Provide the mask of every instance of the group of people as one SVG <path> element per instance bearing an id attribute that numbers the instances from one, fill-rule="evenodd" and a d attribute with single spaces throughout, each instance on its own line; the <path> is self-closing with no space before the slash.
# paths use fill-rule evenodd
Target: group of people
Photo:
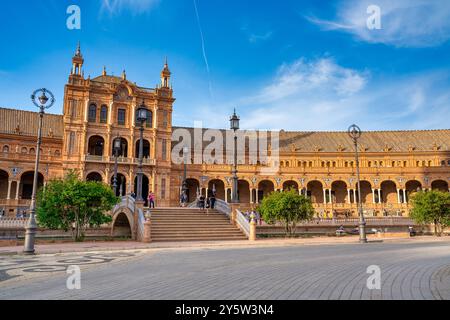
<path id="1" fill-rule="evenodd" d="M 251 220 L 252 215 L 253 215 L 256 223 L 260 225 L 262 225 L 262 221 L 263 221 L 261 216 L 260 213 L 254 210 L 250 211 L 245 211 L 243 214 L 246 219 L 250 222 Z"/>
<path id="2" fill-rule="evenodd" d="M 210 209 L 208 208 L 213 209 L 215 208 L 216 199 L 216 195 L 215 192 L 211 192 L 206 198 L 203 194 L 199 194 L 197 197 L 197 207 L 201 209 L 201 210 Z"/>

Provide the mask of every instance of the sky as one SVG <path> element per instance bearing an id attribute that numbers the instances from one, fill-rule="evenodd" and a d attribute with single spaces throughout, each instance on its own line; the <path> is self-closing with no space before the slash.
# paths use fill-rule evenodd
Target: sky
<path id="1" fill-rule="evenodd" d="M 173 126 L 194 126 L 194 121 L 202 121 L 204 127 L 227 128 L 234 107 L 241 118 L 241 127 L 247 129 L 280 129 L 300 131 L 324 131 L 345 130 L 355 122 L 364 130 L 448 129 L 450 116 L 450 1 L 434 0 L 338 0 L 334 1 L 294 0 L 264 1 L 244 0 L 68 0 L 14 0 L 1 4 L 4 13 L 0 22 L 2 45 L 0 52 L 0 107 L 36 110 L 30 100 L 31 92 L 44 86 L 54 92 L 57 104 L 48 112 L 61 114 L 63 97 L 71 66 L 71 60 L 79 40 L 85 61 L 85 76 L 97 77 L 105 66 L 109 74 L 120 75 L 125 68 L 129 80 L 145 87 L 155 87 L 167 55 L 171 71 L 175 98 Z M 73 30 L 67 29 L 67 8 L 77 4 L 81 13 L 81 29 Z M 381 19 L 374 20 L 371 4 L 379 9 Z M 373 28 L 375 21 L 380 21 L 379 28 Z"/>

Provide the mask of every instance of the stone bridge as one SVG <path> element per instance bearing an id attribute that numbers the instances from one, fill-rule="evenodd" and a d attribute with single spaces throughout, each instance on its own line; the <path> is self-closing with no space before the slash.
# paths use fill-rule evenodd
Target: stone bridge
<path id="1" fill-rule="evenodd" d="M 114 237 L 130 237 L 134 240 L 143 241 L 144 235 L 144 227 L 145 221 L 143 204 L 136 203 L 135 199 L 130 196 L 125 196 L 121 198 L 121 202 L 114 207 L 111 212 L 112 219 L 111 230 L 111 235 Z"/>

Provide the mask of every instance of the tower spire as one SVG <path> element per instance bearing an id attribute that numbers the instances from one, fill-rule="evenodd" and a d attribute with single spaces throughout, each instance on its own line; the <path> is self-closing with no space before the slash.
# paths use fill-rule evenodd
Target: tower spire
<path id="1" fill-rule="evenodd" d="M 71 75 L 82 76 L 83 76 L 83 71 L 82 69 L 84 61 L 81 51 L 81 46 L 79 41 L 78 40 L 77 48 L 75 54 L 72 58 L 72 66 Z"/>

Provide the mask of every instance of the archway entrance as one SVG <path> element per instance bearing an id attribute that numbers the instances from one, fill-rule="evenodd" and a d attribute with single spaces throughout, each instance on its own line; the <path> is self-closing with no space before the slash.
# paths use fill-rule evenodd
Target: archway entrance
<path id="1" fill-rule="evenodd" d="M 273 181 L 268 180 L 262 180 L 258 185 L 258 199 L 260 203 L 263 199 L 263 198 L 267 196 L 275 190 Z"/>
<path id="2" fill-rule="evenodd" d="M 99 136 L 93 136 L 89 138 L 88 147 L 88 151 L 89 155 L 96 156 L 103 156 L 104 152 L 104 141 L 103 137 Z"/>
<path id="3" fill-rule="evenodd" d="M 214 179 L 216 180 L 211 180 L 208 185 L 208 189 L 212 192 L 215 189 L 216 194 L 216 198 L 221 200 L 225 201 L 225 185 L 223 181 L 222 180 Z"/>
<path id="4" fill-rule="evenodd" d="M 8 192 L 9 176 L 7 172 L 3 170 L 0 170 L 0 199 L 6 199 L 8 196 Z"/>
<path id="5" fill-rule="evenodd" d="M 392 204 L 394 203 L 398 203 L 397 189 L 396 185 L 393 181 L 387 180 L 389 181 L 384 181 L 381 183 L 382 201 L 384 203 L 388 203 Z"/>
<path id="6" fill-rule="evenodd" d="M 186 180 L 187 184 L 187 189 L 188 203 L 194 202 L 196 200 L 197 194 L 200 190 L 199 189 L 200 184 L 198 180 L 194 179 L 188 179 Z"/>
<path id="7" fill-rule="evenodd" d="M 436 180 L 432 182 L 431 186 L 432 190 L 437 190 L 445 192 L 448 192 L 449 190 L 448 183 L 446 181 L 442 180 Z"/>
<path id="8" fill-rule="evenodd" d="M 245 180 L 238 180 L 238 198 L 240 203 L 250 203 L 250 187 L 249 183 Z"/>
<path id="9" fill-rule="evenodd" d="M 372 189 L 370 182 L 365 180 L 362 180 L 361 183 L 361 202 L 364 203 L 371 203 L 373 202 Z M 354 197 L 353 201 L 355 204 L 358 200 L 358 196 L 356 197 Z M 356 196 L 358 192 L 357 185 L 357 183 L 355 188 Z"/>
<path id="10" fill-rule="evenodd" d="M 414 193 L 419 192 L 422 190 L 422 186 L 420 182 L 416 180 L 410 180 L 412 181 L 408 181 L 405 185 L 407 196 L 407 202 L 408 202 L 410 198 Z"/>
<path id="11" fill-rule="evenodd" d="M 145 202 L 145 206 L 148 206 L 149 185 L 149 178 L 144 174 L 143 173 L 142 182 L 142 196 Z M 137 196 L 137 176 L 135 177 L 134 186 L 134 191 Z"/>
<path id="12" fill-rule="evenodd" d="M 143 142 L 143 158 L 145 159 L 150 158 L 150 143 L 149 141 L 144 139 Z M 141 141 L 137 140 L 135 146 L 135 158 L 139 158 L 139 148 L 140 142 Z"/>
<path id="13" fill-rule="evenodd" d="M 132 233 L 130 223 L 126 214 L 122 212 L 123 213 L 119 213 L 114 223 L 113 228 L 113 237 L 130 238 L 132 237 Z"/>
<path id="14" fill-rule="evenodd" d="M 128 157 L 128 141 L 124 138 L 117 138 L 113 140 L 112 149 L 112 156 L 115 156 L 114 146 L 116 140 L 120 140 L 120 148 L 118 154 L 119 157 L 124 157 L 124 158 Z"/>
<path id="15" fill-rule="evenodd" d="M 315 181 L 310 181 L 307 185 L 307 193 L 308 197 L 310 197 L 312 202 L 315 203 L 324 203 L 323 187 L 322 183 L 320 181 L 314 180 Z"/>
<path id="16" fill-rule="evenodd" d="M 294 190 L 298 191 L 298 183 L 292 180 L 288 180 L 290 181 L 285 181 L 283 184 L 283 191 L 287 191 L 291 189 L 296 189 Z"/>
<path id="17" fill-rule="evenodd" d="M 341 204 L 346 203 L 347 195 L 348 197 L 347 187 L 346 183 L 343 181 L 334 181 L 332 184 L 332 202 L 334 203 Z"/>
<path id="18" fill-rule="evenodd" d="M 31 199 L 32 195 L 34 176 L 34 172 L 25 172 L 21 177 L 20 183 L 21 197 L 23 199 Z M 40 172 L 38 175 L 38 190 L 43 187 L 44 183 L 44 177 Z"/>
<path id="19" fill-rule="evenodd" d="M 86 181 L 101 182 L 103 181 L 103 179 L 100 173 L 96 172 L 92 172 L 88 174 L 86 178 Z"/>

